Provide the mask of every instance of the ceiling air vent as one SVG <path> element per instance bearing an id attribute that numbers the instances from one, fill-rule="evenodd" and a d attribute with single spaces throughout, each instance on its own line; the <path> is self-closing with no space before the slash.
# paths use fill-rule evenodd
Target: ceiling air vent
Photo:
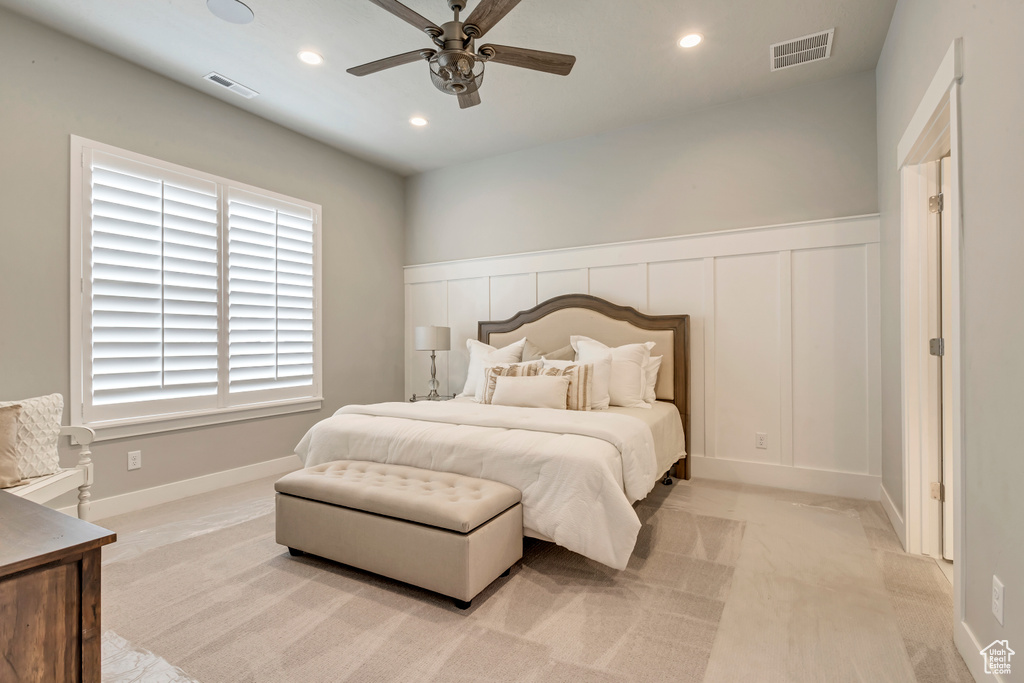
<path id="1" fill-rule="evenodd" d="M 775 71 L 814 61 L 830 58 L 834 32 L 834 28 L 828 30 L 775 44 L 770 47 L 771 71 Z"/>
<path id="2" fill-rule="evenodd" d="M 258 95 L 259 93 L 251 89 L 215 72 L 211 72 L 202 78 L 226 88 L 231 91 L 248 99 L 250 99 Z"/>

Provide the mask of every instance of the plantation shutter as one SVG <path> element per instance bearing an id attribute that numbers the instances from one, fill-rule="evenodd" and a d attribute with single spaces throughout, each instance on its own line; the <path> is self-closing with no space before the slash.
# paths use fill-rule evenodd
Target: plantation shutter
<path id="1" fill-rule="evenodd" d="M 255 392 L 269 393 L 280 398 L 308 395 L 314 382 L 314 216 L 311 210 L 272 198 L 231 188 L 228 202 L 228 346 L 229 368 L 228 390 L 233 403 L 246 401 Z"/>
<path id="2" fill-rule="evenodd" d="M 91 419 L 216 406 L 218 387 L 218 200 L 216 183 L 98 152 L 91 155 L 88 171 L 91 182 L 89 252 L 91 259 L 89 288 L 91 372 L 86 376 Z M 133 408 L 110 413 L 103 407 L 131 403 Z"/>

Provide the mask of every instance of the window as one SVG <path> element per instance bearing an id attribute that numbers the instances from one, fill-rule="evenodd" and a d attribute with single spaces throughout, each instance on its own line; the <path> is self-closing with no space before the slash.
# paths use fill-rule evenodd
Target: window
<path id="1" fill-rule="evenodd" d="M 79 138 L 72 138 L 72 168 L 81 173 L 72 179 L 72 419 L 97 429 L 99 438 L 110 438 L 321 407 L 319 330 L 319 206 Z"/>

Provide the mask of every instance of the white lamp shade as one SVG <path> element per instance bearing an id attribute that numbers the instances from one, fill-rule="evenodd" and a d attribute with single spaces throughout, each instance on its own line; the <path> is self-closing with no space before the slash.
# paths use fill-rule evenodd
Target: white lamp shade
<path id="1" fill-rule="evenodd" d="M 415 349 L 422 351 L 445 351 L 450 350 L 450 328 L 446 327 L 431 326 L 415 327 Z"/>

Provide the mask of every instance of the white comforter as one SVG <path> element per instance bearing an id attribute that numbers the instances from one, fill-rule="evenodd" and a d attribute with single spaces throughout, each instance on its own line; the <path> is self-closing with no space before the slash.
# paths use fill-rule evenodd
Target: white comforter
<path id="1" fill-rule="evenodd" d="M 641 524 L 631 504 L 647 495 L 655 483 L 657 466 L 650 428 L 637 418 L 603 412 L 585 412 L 519 408 L 452 401 L 448 402 L 392 403 L 348 406 L 312 427 L 295 449 L 308 467 L 340 459 L 362 460 L 403 465 L 461 474 L 506 483 L 522 491 L 524 526 L 573 551 L 617 569 L 624 569 L 632 552 Z"/>

